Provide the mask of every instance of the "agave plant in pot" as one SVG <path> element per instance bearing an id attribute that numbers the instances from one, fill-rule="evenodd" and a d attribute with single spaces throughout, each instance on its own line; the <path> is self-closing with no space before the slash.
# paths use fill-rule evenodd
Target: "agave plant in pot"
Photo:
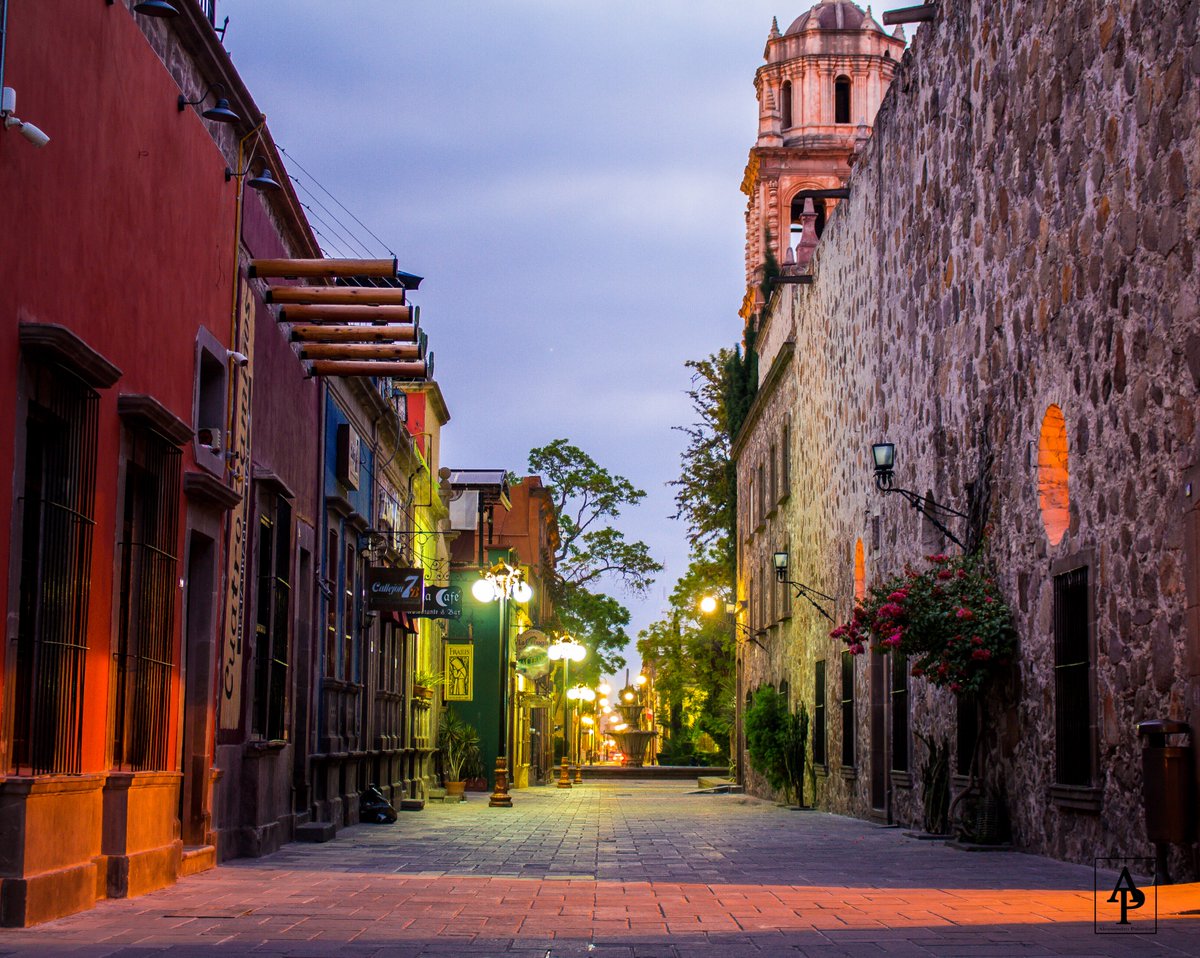
<path id="1" fill-rule="evenodd" d="M 444 762 L 444 782 L 448 798 L 463 800 L 466 783 L 463 777 L 463 769 L 479 759 L 479 734 L 475 727 L 465 721 L 448 708 L 443 715 L 439 726 L 438 743 Z"/>

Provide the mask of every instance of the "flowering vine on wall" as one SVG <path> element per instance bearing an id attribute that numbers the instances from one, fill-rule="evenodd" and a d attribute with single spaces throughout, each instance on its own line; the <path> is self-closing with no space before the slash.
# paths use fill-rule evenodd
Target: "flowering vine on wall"
<path id="1" fill-rule="evenodd" d="M 879 652 L 895 651 L 914 660 L 911 673 L 958 694 L 977 693 L 990 675 L 1010 664 L 1016 652 L 1016 635 L 1009 606 L 1001 596 L 992 569 L 980 553 L 951 558 L 943 553 L 926 557 L 931 566 L 923 572 L 906 565 L 904 573 L 870 590 L 865 598 L 857 604 L 850 620 L 832 631 L 830 636 L 844 640 L 852 654 L 863 654 L 869 646 Z"/>

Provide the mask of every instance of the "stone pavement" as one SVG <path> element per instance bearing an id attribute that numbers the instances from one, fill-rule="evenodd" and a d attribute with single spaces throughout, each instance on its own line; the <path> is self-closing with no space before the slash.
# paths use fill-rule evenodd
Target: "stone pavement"
<path id="1" fill-rule="evenodd" d="M 138 899 L 103 902 L 91 911 L 26 930 L 0 929 L 0 955 L 75 956 L 335 956 L 339 958 L 414 958 L 438 956 L 649 958 L 772 956 L 901 956 L 1200 955 L 1200 884 L 1159 888 L 1157 934 L 1147 918 L 1155 889 L 1147 889 L 1147 906 L 1133 913 L 1135 935 L 1096 935 L 1093 928 L 1093 869 L 1011 852 L 975 854 L 905 837 L 901 831 L 824 813 L 793 811 L 741 796 L 688 795 L 689 783 L 598 782 L 569 790 L 538 788 L 515 792 L 513 809 L 490 809 L 480 794 L 465 804 L 402 814 L 397 825 L 349 827 L 327 845 L 290 845 L 269 858 L 238 860 Z"/>

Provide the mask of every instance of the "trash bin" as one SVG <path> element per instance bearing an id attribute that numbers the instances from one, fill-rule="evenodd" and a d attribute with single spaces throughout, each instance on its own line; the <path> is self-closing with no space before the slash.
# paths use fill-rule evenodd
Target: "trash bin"
<path id="1" fill-rule="evenodd" d="M 1153 843 L 1173 843 L 1190 844 L 1196 840 L 1196 811 L 1192 735 L 1189 724 L 1170 720 L 1156 720 L 1139 723 L 1138 730 L 1142 743 L 1144 811 L 1148 838 Z M 1182 744 L 1168 744 L 1171 737 L 1182 737 Z"/>

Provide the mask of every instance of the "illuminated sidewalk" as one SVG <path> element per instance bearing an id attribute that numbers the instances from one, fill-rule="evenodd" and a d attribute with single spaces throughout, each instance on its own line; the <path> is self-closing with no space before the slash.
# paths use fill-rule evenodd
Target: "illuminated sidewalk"
<path id="1" fill-rule="evenodd" d="M 603 956 L 635 958 L 690 956 L 897 956 L 1200 955 L 1200 913 L 1200 885 L 1159 888 L 1157 934 L 1097 935 L 1093 929 L 1093 869 L 1016 853 L 968 853 L 906 838 L 900 831 L 816 812 L 794 812 L 740 796 L 687 795 L 688 784 L 608 782 L 568 790 L 536 789 L 515 792 L 513 809 L 489 809 L 484 795 L 472 795 L 470 803 L 402 814 L 396 826 L 357 826 L 326 845 L 291 845 L 268 859 L 236 861 L 140 899 L 102 903 L 94 910 L 33 929 L 0 931 L 0 955 L 275 955 L 401 958 L 438 955 Z M 1130 915 L 1138 932 L 1151 930 L 1152 887 L 1145 906 Z"/>

